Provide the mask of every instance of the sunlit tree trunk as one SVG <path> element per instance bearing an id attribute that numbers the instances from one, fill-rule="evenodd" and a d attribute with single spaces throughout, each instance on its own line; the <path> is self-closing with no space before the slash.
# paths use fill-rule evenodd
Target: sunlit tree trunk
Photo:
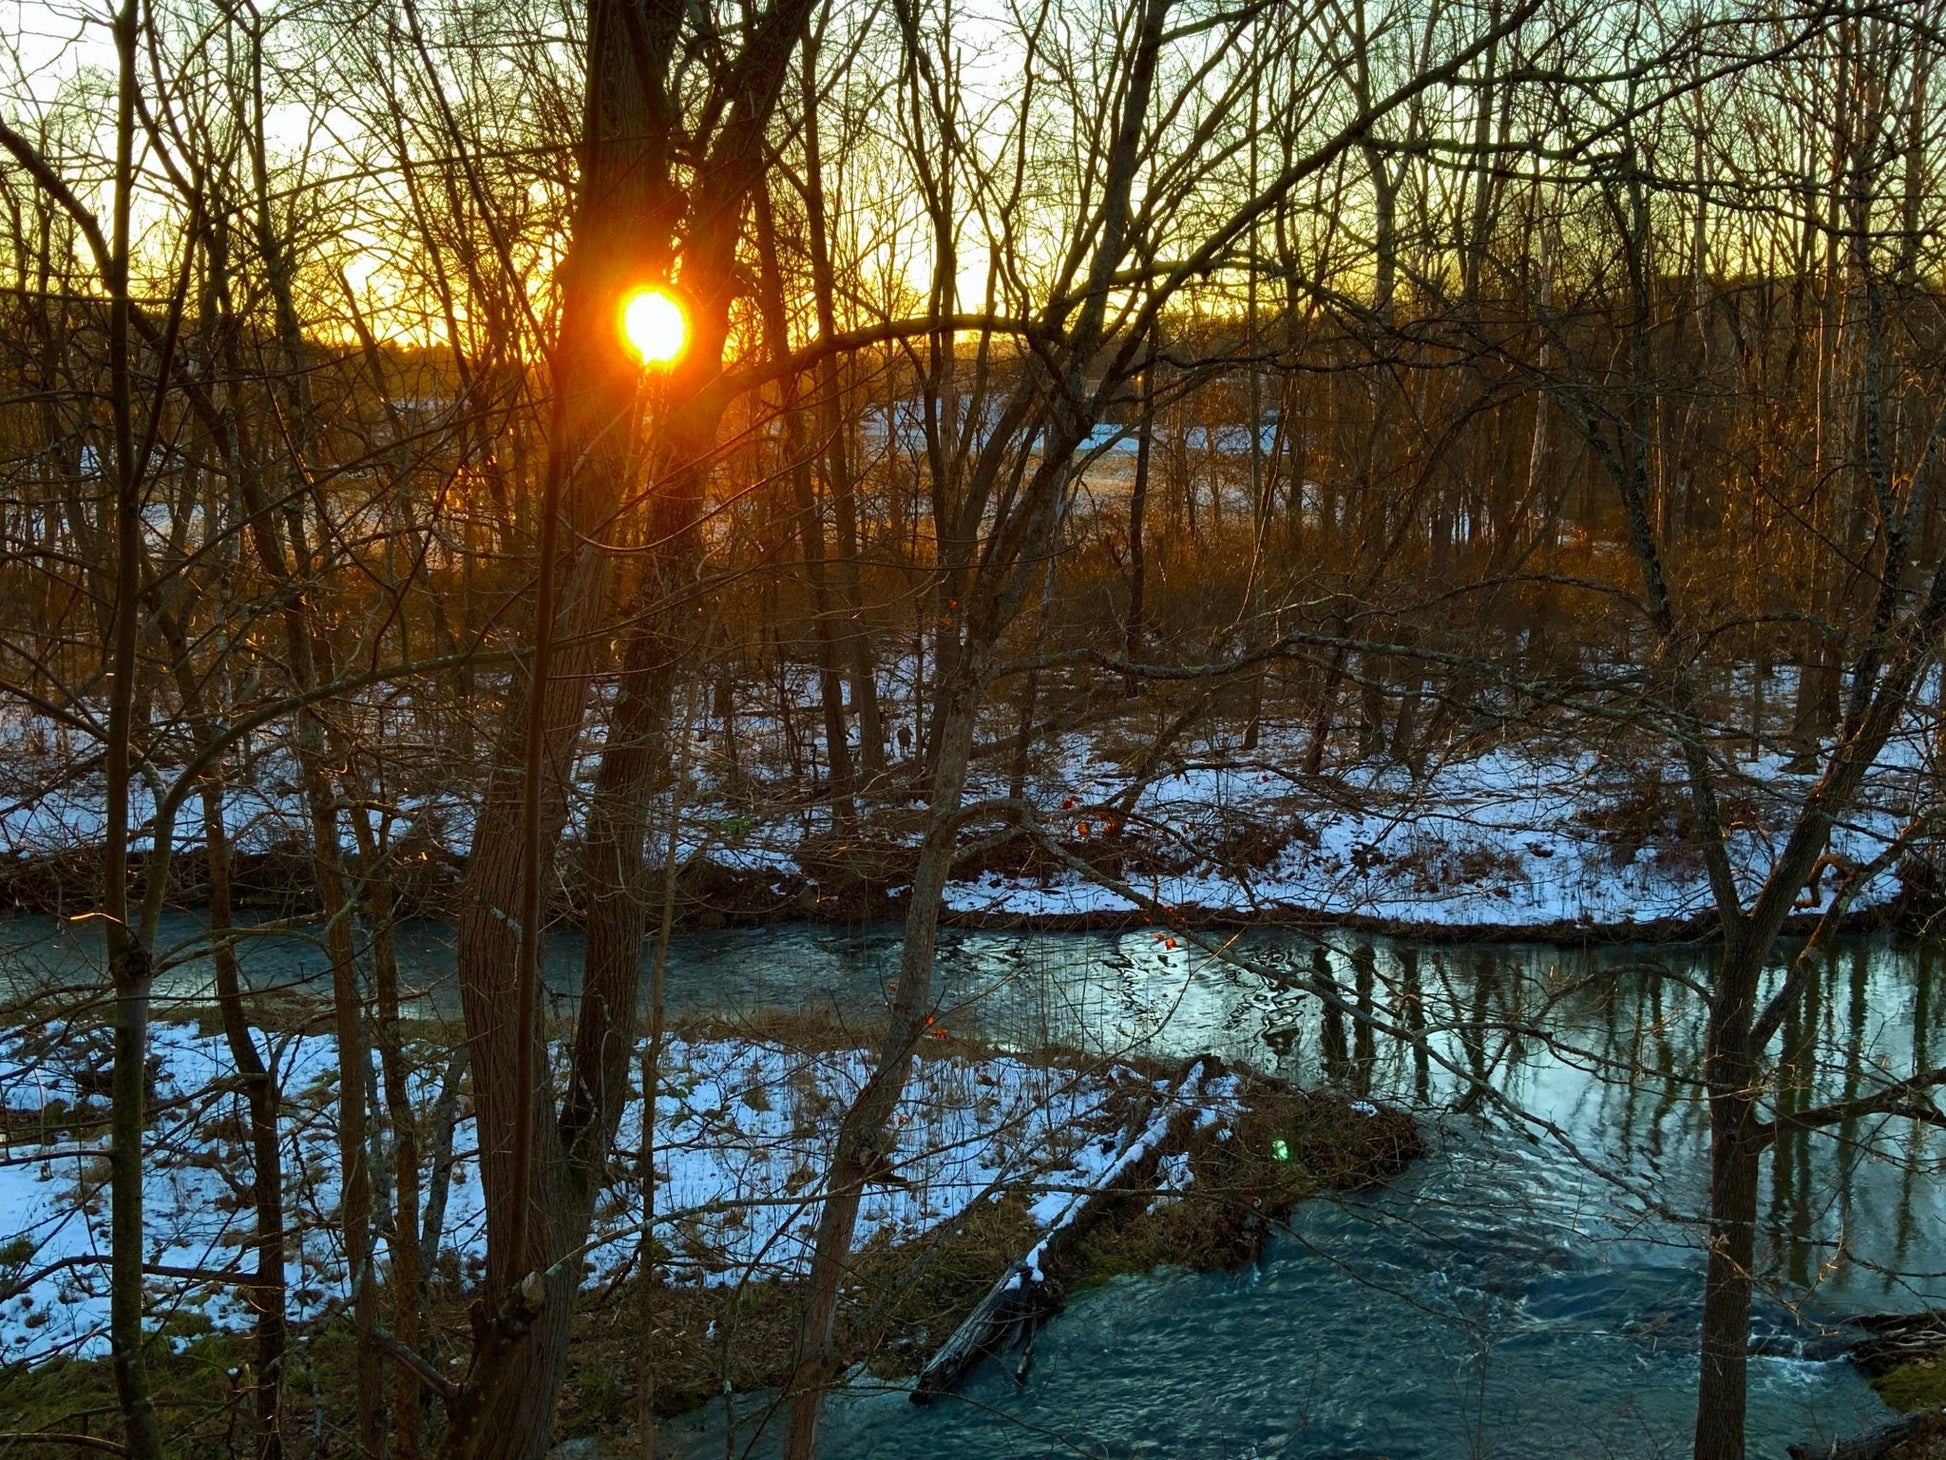
<path id="1" fill-rule="evenodd" d="M 885 728 L 879 702 L 875 656 L 865 615 L 860 569 L 861 546 L 843 372 L 838 356 L 828 352 L 818 365 L 819 429 L 824 441 L 823 461 L 838 554 L 837 582 L 853 708 L 858 718 L 860 757 L 867 789 L 886 772 Z M 816 33 L 806 30 L 799 66 L 802 78 L 805 220 L 815 313 L 820 334 L 829 339 L 837 334 L 836 275 L 831 255 L 820 128 Z"/>
<path id="2" fill-rule="evenodd" d="M 833 815 L 841 826 L 855 821 L 856 809 L 833 602 L 829 587 L 823 523 L 803 434 L 803 412 L 797 404 L 797 381 L 793 378 L 786 381 L 783 405 L 783 451 L 796 509 L 796 535 L 812 608 Z M 760 277 L 760 300 L 768 350 L 774 360 L 785 362 L 790 353 L 788 320 L 773 217 L 766 186 L 755 191 Z"/>
<path id="3" fill-rule="evenodd" d="M 723 117 L 686 199 L 670 180 L 678 123 L 670 78 L 685 12 L 675 7 L 632 8 L 635 0 L 592 0 L 580 194 L 564 274 L 541 541 L 560 531 L 558 559 L 541 548 L 541 567 L 559 589 L 537 592 L 535 672 L 510 693 L 476 835 L 459 922 L 459 974 L 472 1068 L 487 1214 L 489 1323 L 477 1338 L 473 1370 L 454 1408 L 446 1453 L 534 1459 L 548 1450 L 580 1264 L 562 1260 L 584 1235 L 625 1098 L 647 907 L 641 870 L 651 796 L 663 769 L 669 686 L 691 638 L 703 492 L 723 404 L 712 391 L 727 338 L 742 220 L 764 156 L 764 135 L 811 0 L 784 0 L 760 16 L 719 78 Z M 609 733 L 594 780 L 584 858 L 590 881 L 586 961 L 565 1097 L 556 1115 L 537 1003 L 545 874 L 564 827 L 575 750 L 608 606 L 608 554 L 602 548 L 633 485 L 646 487 L 640 571 L 630 602 Z M 617 336 L 620 307 L 631 288 L 676 273 L 691 335 L 683 356 L 642 395 L 643 377 Z M 652 435 L 639 439 L 645 405 Z"/>

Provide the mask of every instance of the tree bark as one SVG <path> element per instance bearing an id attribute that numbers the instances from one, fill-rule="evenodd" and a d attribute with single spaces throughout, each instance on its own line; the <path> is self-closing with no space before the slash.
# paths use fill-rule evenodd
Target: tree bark
<path id="1" fill-rule="evenodd" d="M 547 467 L 565 533 L 547 661 L 510 695 L 476 834 L 459 925 L 459 975 L 469 1044 L 487 1222 L 487 1277 L 472 1373 L 463 1389 L 445 1452 L 494 1460 L 536 1460 L 548 1450 L 580 1267 L 569 1255 L 582 1238 L 623 1101 L 645 917 L 640 872 L 649 798 L 661 765 L 670 677 L 692 630 L 698 517 L 723 404 L 713 393 L 728 334 L 742 216 L 767 156 L 765 134 L 811 0 L 783 0 L 753 21 L 742 48 L 715 78 L 723 115 L 685 197 L 670 179 L 680 120 L 669 85 L 685 9 L 660 3 L 633 12 L 631 0 L 591 0 L 582 181 L 563 278 L 561 328 L 553 359 L 556 406 Z M 564 829 L 575 748 L 607 613 L 608 537 L 631 484 L 646 469 L 649 490 L 642 580 L 625 644 L 610 742 L 604 749 L 589 815 L 588 866 L 597 882 L 589 909 L 588 956 L 567 1094 L 555 1120 L 541 1022 L 509 1015 L 538 1001 L 539 887 Z M 667 272 L 678 256 L 690 338 L 684 354 L 656 385 L 653 450 L 637 453 L 641 375 L 615 338 L 620 306 L 633 286 Z"/>
<path id="2" fill-rule="evenodd" d="M 903 936 L 897 993 L 873 1075 L 844 1116 L 827 1175 L 796 1359 L 787 1391 L 791 1404 L 785 1452 L 791 1460 L 814 1460 L 825 1390 L 838 1374 L 836 1319 L 866 1174 L 885 1159 L 891 1114 L 903 1090 L 929 1004 L 939 914 L 954 855 L 961 798 L 972 747 L 978 693 L 966 659 L 960 674 L 941 690 L 935 709 L 931 815 L 915 864 Z"/>
<path id="3" fill-rule="evenodd" d="M 104 748 L 106 829 L 102 877 L 108 970 L 114 991 L 110 1143 L 110 1348 L 128 1455 L 141 1460 L 161 1460 L 162 1442 L 143 1352 L 143 1254 L 144 1234 L 143 1143 L 149 1006 L 153 977 L 152 952 L 131 922 L 129 890 L 130 789 L 136 754 L 133 739 L 140 590 L 142 467 L 136 456 L 129 334 L 129 276 L 138 9 L 136 0 L 126 0 L 113 22 L 119 65 L 112 253 L 109 260 L 111 406 L 113 418 L 115 475 L 113 602 L 107 737 Z"/>

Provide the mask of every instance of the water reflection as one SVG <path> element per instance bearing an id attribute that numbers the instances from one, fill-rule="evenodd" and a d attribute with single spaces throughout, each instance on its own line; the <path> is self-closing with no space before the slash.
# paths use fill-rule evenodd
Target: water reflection
<path id="1" fill-rule="evenodd" d="M 913 1411 L 899 1396 L 853 1392 L 833 1407 L 833 1452 L 863 1455 L 1041 1455 L 1062 1449 L 1044 1428 L 1102 1454 L 1652 1455 L 1682 1450 L 1693 1403 L 1693 1339 L 1701 1280 L 1690 1216 L 1703 1202 L 1703 1105 L 1697 1085 L 1709 948 L 1410 947 L 1383 940 L 1266 932 L 1196 938 L 1134 930 L 1105 934 L 947 933 L 940 951 L 941 1016 L 951 1027 L 1012 1045 L 1058 1043 L 1098 1053 L 1216 1054 L 1236 1064 L 1420 1107 L 1436 1140 L 1436 1154 L 1387 1191 L 1301 1209 L 1295 1231 L 1250 1272 L 1123 1282 L 1083 1295 L 1045 1337 L 1032 1382 L 1019 1392 L 995 1373 L 975 1380 L 972 1406 Z M 1936 1136 L 1921 1124 L 1876 1117 L 1781 1138 L 1766 1159 L 1757 1337 L 1752 1446 L 1852 1431 L 1882 1415 L 1846 1366 L 1815 1361 L 1821 1326 L 1845 1313 L 1946 1303 L 1946 1241 Z M 1770 1100 L 1785 1115 L 1927 1069 L 1940 1048 L 1937 946 L 1858 938 L 1837 946 L 1785 1013 Z M 897 929 L 781 928 L 678 938 L 666 981 L 675 1011 L 729 1014 L 784 1004 L 863 1024 L 879 1016 L 897 957 Z M 98 940 L 89 928 L 24 917 L 0 923 L 12 984 L 75 983 L 99 968 Z M 324 955 L 303 930 L 255 930 L 242 955 L 257 988 L 297 987 L 323 973 Z M 400 929 L 401 970 L 427 1012 L 453 1009 L 451 933 L 435 924 Z M 180 954 L 164 980 L 166 997 L 206 997 L 196 923 L 185 916 L 164 930 Z M 579 940 L 565 932 L 550 944 L 549 978 L 559 1012 L 573 1002 Z M 720 1431 L 700 1443 L 724 1454 Z"/>

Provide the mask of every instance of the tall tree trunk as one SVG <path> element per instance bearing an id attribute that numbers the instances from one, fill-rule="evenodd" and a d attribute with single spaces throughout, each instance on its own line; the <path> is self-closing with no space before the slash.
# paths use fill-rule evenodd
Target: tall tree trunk
<path id="1" fill-rule="evenodd" d="M 1124 635 L 1124 657 L 1132 663 L 1140 660 L 1146 628 L 1147 562 L 1145 526 L 1154 425 L 1156 353 L 1160 326 L 1152 327 L 1150 354 L 1143 371 L 1141 417 L 1129 506 L 1129 599 Z M 1124 695 L 1133 696 L 1137 690 L 1136 676 L 1130 671 L 1124 675 Z"/>
<path id="2" fill-rule="evenodd" d="M 359 897 L 366 908 L 376 1010 L 375 1030 L 385 1108 L 392 1139 L 392 1195 L 383 1219 L 391 1258 L 389 1281 L 394 1335 L 409 1351 L 422 1353 L 427 1335 L 426 1310 L 429 1295 L 420 1228 L 420 1149 L 418 1112 L 412 1094 L 401 1025 L 400 991 L 394 931 L 395 913 L 390 850 L 373 834 L 366 806 L 353 806 L 351 819 L 359 855 Z M 400 1460 L 415 1460 L 423 1450 L 423 1415 L 427 1392 L 414 1374 L 401 1373 L 393 1417 L 393 1431 Z M 357 761 L 347 753 L 344 762 L 353 767 Z"/>
<path id="3" fill-rule="evenodd" d="M 1015 743 L 1009 778 L 1009 795 L 1017 800 L 1025 796 L 1040 686 L 1039 667 L 1031 667 L 1025 675 L 1019 702 Z M 1057 516 L 1054 538 L 1047 551 L 1031 653 L 1037 657 L 1043 653 L 1052 615 L 1059 547 L 1059 520 Z M 1065 495 L 1067 487 L 1057 488 Z"/>
<path id="4" fill-rule="evenodd" d="M 816 499 L 810 461 L 803 443 L 802 414 L 796 402 L 796 380 L 787 382 L 783 407 L 783 448 L 795 502 L 800 556 L 811 599 L 818 656 L 819 683 L 830 774 L 830 798 L 835 822 L 844 827 L 855 821 L 856 807 L 836 628 L 829 588 L 822 517 Z M 790 356 L 790 346 L 784 288 L 767 188 L 759 188 L 755 195 L 760 268 L 760 299 L 768 352 L 780 364 Z"/>
<path id="5" fill-rule="evenodd" d="M 452 1456 L 539 1457 L 551 1442 L 554 1402 L 564 1372 L 566 1325 L 579 1270 L 562 1275 L 538 1292 L 522 1284 L 528 1273 L 546 1273 L 560 1247 L 550 1217 L 557 1205 L 538 1200 L 515 1159 L 514 1134 L 523 1100 L 528 1103 L 534 1170 L 554 1166 L 559 1133 L 549 1116 L 548 1082 L 536 1078 L 523 1090 L 515 1072 L 548 1069 L 539 1023 L 524 1031 L 531 1048 L 523 1062 L 517 1009 L 521 971 L 521 932 L 517 912 L 528 872 L 521 767 L 527 753 L 529 696 L 540 694 L 541 844 L 551 852 L 566 824 L 566 779 L 585 706 L 586 684 L 594 666 L 593 639 L 603 615 L 609 556 L 592 544 L 576 552 L 566 573 L 554 633 L 561 649 L 543 686 L 521 685 L 503 710 L 503 727 L 481 808 L 458 917 L 458 970 L 473 1090 L 488 1238 L 488 1262 L 482 1306 L 495 1313 L 494 1326 L 477 1336 L 473 1372 L 449 1430 L 445 1453 Z"/>
<path id="6" fill-rule="evenodd" d="M 1083 373 L 1102 343 L 1110 279 L 1123 262 L 1138 150 L 1171 0 L 1145 0 L 1134 21 L 1126 84 L 1103 175 L 1101 213 L 1085 288 L 1055 317 L 1073 321 L 1061 378 L 1025 375 L 1001 419 L 1026 419 L 1037 400 L 1046 403 L 1047 432 L 1041 456 L 1011 509 L 996 513 L 982 550 L 979 542 L 987 490 L 1011 456 L 1010 430 L 998 428 L 979 446 L 964 498 L 947 484 L 959 480 L 963 457 L 946 461 L 946 437 L 936 417 L 927 428 L 943 571 L 936 575 L 944 601 L 938 635 L 928 814 L 910 889 L 897 990 L 877 1063 L 842 1120 L 827 1177 L 789 1393 L 788 1460 L 813 1460 L 825 1389 L 835 1376 L 837 1308 L 866 1176 L 891 1155 L 891 1116 L 901 1095 L 930 1004 L 939 915 L 959 833 L 967 772 L 990 656 L 1002 631 L 1020 610 L 1041 553 L 1054 554 L 1070 459 L 1093 425 Z M 934 303 L 950 299 L 954 266 L 949 227 L 937 190 L 927 200 L 936 217 Z M 951 438 L 963 442 L 978 433 L 955 428 Z M 939 406 L 936 373 L 928 409 Z M 908 17 L 908 61 L 916 44 Z M 934 348 L 950 352 L 950 334 Z M 984 408 L 977 392 L 968 409 Z"/>
<path id="7" fill-rule="evenodd" d="M 868 790 L 886 771 L 885 729 L 878 699 L 874 656 L 863 612 L 858 525 L 842 376 L 836 354 L 826 353 L 819 365 L 820 430 L 824 438 L 823 457 L 838 551 L 838 585 L 853 704 L 859 723 L 860 755 Z M 820 333 L 827 339 L 836 336 L 835 277 L 830 251 L 818 115 L 820 109 L 816 77 L 816 32 L 807 29 L 802 45 L 800 69 L 804 100 L 805 196 L 814 303 Z M 888 412 L 888 432 L 894 425 Z"/>
<path id="8" fill-rule="evenodd" d="M 343 865 L 337 798 L 322 715 L 314 702 L 297 710 L 293 743 L 311 832 L 314 875 L 326 923 L 339 1073 L 338 1112 L 342 1237 L 358 1347 L 355 1363 L 355 1423 L 360 1445 L 371 1455 L 384 1454 L 386 1428 L 381 1354 L 372 1337 L 378 1322 L 376 1283 L 372 1268 L 371 1175 L 369 1160 L 369 1052 Z M 314 575 L 325 570 L 328 550 L 313 558 L 304 521 L 306 502 L 316 493 L 309 460 L 316 430 L 307 368 L 310 355 L 295 302 L 293 249 L 274 223 L 268 154 L 262 22 L 253 16 L 246 29 L 250 124 L 245 131 L 256 239 L 272 301 L 285 414 L 280 424 L 287 457 L 277 481 L 278 498 L 266 503 L 253 469 L 239 485 L 255 546 L 267 576 L 284 591 L 283 623 L 290 680 L 299 691 L 314 695 L 332 676 L 330 648 L 313 615 Z M 233 361 L 238 351 L 237 328 L 231 321 L 227 341 Z M 329 528 L 320 521 L 320 545 L 330 542 Z"/>
<path id="9" fill-rule="evenodd" d="M 728 334 L 743 216 L 768 156 L 765 135 L 811 0 L 782 0 L 755 18 L 721 79 L 720 123 L 684 197 L 670 179 L 679 120 L 669 80 L 686 12 L 677 6 L 632 14 L 621 0 L 591 0 L 581 185 L 563 277 L 560 336 L 554 353 L 555 420 L 549 443 L 541 541 L 565 529 L 563 563 L 542 547 L 541 578 L 562 567 L 560 593 L 538 592 L 534 673 L 511 695 L 476 834 L 459 925 L 459 973 L 472 1067 L 487 1228 L 488 1319 L 477 1336 L 473 1368 L 455 1406 L 446 1454 L 536 1460 L 548 1451 L 580 1269 L 568 1256 L 582 1239 L 625 1095 L 644 919 L 640 869 L 650 793 L 660 772 L 670 676 L 692 629 L 702 493 L 723 407 L 715 393 Z M 642 580 L 589 819 L 588 866 L 597 883 L 589 910 L 588 955 L 566 1099 L 554 1120 L 544 1034 L 537 1016 L 542 881 L 564 828 L 574 751 L 605 616 L 607 535 L 641 470 L 649 486 Z M 681 357 L 651 388 L 654 451 L 637 455 L 641 376 L 614 337 L 621 304 L 632 288 L 670 270 L 679 243 L 690 339 Z"/>
<path id="10" fill-rule="evenodd" d="M 274 1075 L 256 1049 L 245 1019 L 237 959 L 229 942 L 219 941 L 214 955 L 219 1012 L 233 1060 L 244 1083 L 249 1115 L 256 1270 L 247 1298 L 254 1315 L 256 1369 L 253 1398 L 257 1460 L 279 1460 L 283 1452 L 281 1394 L 284 1358 L 288 1347 L 286 1237 L 278 1108 L 282 1096 Z M 230 927 L 230 852 L 226 842 L 214 839 L 207 842 L 211 869 L 209 907 L 212 931 L 219 934 Z"/>
<path id="11" fill-rule="evenodd" d="M 133 423 L 129 277 L 136 86 L 137 0 L 127 0 L 114 19 L 114 37 L 119 61 L 112 241 L 106 285 L 110 294 L 109 340 L 115 471 L 113 605 L 107 736 L 104 752 L 106 820 L 102 898 L 108 968 L 114 992 L 110 1144 L 110 1347 L 127 1453 L 138 1460 L 161 1460 L 162 1443 L 143 1353 L 144 1133 L 148 1022 L 153 973 L 152 952 L 131 920 L 129 848 L 139 619 L 142 485 Z"/>
<path id="12" fill-rule="evenodd" d="M 357 1417 L 361 1445 L 372 1455 L 384 1454 L 386 1427 L 381 1353 L 372 1337 L 379 1323 L 377 1283 L 373 1262 L 372 1175 L 369 1158 L 370 1062 L 363 997 L 359 985 L 350 903 L 345 882 L 336 793 L 324 770 L 324 736 L 313 715 L 302 712 L 298 728 L 300 769 L 311 826 L 314 873 L 326 920 L 326 947 L 331 966 L 333 1017 L 338 1059 L 338 1146 L 341 1186 L 341 1227 L 354 1324 L 360 1339 L 355 1365 Z"/>
<path id="13" fill-rule="evenodd" d="M 472 1370 L 448 1425 L 447 1455 L 538 1458 L 550 1445 L 578 1264 L 555 1265 L 567 1237 L 540 1173 L 559 1169 L 559 1132 L 551 1117 L 545 1038 L 537 1010 L 546 871 L 567 821 L 567 793 L 607 606 L 611 554 L 603 549 L 634 465 L 640 377 L 617 337 L 619 311 L 631 287 L 666 264 L 667 215 L 663 76 L 644 68 L 630 50 L 631 33 L 665 59 L 675 33 L 659 16 L 646 35 L 621 0 L 590 0 L 581 184 L 562 284 L 561 324 L 552 359 L 554 401 L 539 514 L 536 599 L 529 674 L 515 678 L 504 706 L 458 914 L 458 972 L 472 1078 L 487 1231 L 487 1269 Z"/>
<path id="14" fill-rule="evenodd" d="M 231 846 L 224 817 L 221 771 L 218 765 L 204 775 L 200 787 L 208 882 L 207 905 L 218 1011 L 230 1056 L 242 1084 L 249 1120 L 255 1277 L 245 1296 L 254 1316 L 255 1368 L 252 1398 L 256 1460 L 282 1460 L 281 1388 L 283 1362 L 288 1343 L 285 1259 L 286 1242 L 279 1121 L 280 1088 L 251 1034 L 234 945 L 226 935 L 233 929 Z M 195 688 L 186 654 L 177 654 L 185 706 L 194 703 Z M 196 726 L 199 741 L 208 742 L 206 722 Z"/>
<path id="15" fill-rule="evenodd" d="M 959 809 L 972 747 L 978 692 L 970 659 L 962 659 L 954 681 L 938 687 L 931 740 L 935 748 L 929 823 L 916 860 L 904 928 L 897 991 L 873 1075 L 843 1118 L 828 1173 L 789 1392 L 791 1406 L 785 1453 L 792 1460 L 813 1460 L 825 1391 L 838 1372 L 837 1309 L 851 1255 L 851 1243 L 866 1176 L 885 1161 L 891 1115 L 901 1095 L 929 1005 L 939 915 L 957 841 Z"/>

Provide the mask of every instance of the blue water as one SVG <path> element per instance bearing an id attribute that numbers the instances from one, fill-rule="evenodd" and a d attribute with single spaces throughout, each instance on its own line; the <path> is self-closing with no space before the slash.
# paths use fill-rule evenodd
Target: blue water
<path id="1" fill-rule="evenodd" d="M 1362 997 L 1353 939 L 1333 940 L 1328 965 L 1346 1000 L 1370 1008 L 1378 1032 L 1337 1059 L 1309 979 L 1312 943 L 1288 933 L 1166 942 L 1145 931 L 1124 934 L 950 933 L 941 944 L 939 1017 L 1002 1043 L 1217 1055 L 1238 1064 L 1404 1103 L 1420 1112 L 1433 1153 L 1380 1192 L 1309 1202 L 1248 1270 L 1202 1274 L 1170 1270 L 1081 1292 L 1036 1338 L 1025 1383 L 1013 1382 L 1018 1355 L 982 1366 L 957 1398 L 918 1408 L 899 1390 L 860 1379 L 830 1403 L 826 1454 L 908 1460 L 937 1456 L 1650 1456 L 1684 1454 L 1693 1413 L 1701 1261 L 1692 1216 L 1702 1196 L 1701 1104 L 1686 1075 L 1696 1068 L 1701 1006 L 1680 980 L 1707 976 L 1709 949 L 1373 946 Z M 1750 1418 L 1752 1455 L 1781 1455 L 1786 1442 L 1856 1432 L 1886 1412 L 1835 1349 L 1835 1321 L 1848 1313 L 1946 1305 L 1946 1195 L 1938 1133 L 1876 1120 L 1792 1140 L 1766 1162 Z M 1934 1063 L 1946 1037 L 1934 950 L 1885 940 L 1848 940 L 1789 1026 L 1805 1102 L 1852 1094 Z M 671 948 L 667 997 L 672 1010 L 733 1015 L 775 1005 L 867 1022 L 880 1011 L 897 956 L 897 930 L 790 926 L 680 937 Z M 100 965 L 88 928 L 18 917 L 0 923 L 16 986 L 68 983 Z M 719 1407 L 670 1426 L 675 1449 L 695 1456 L 774 1452 L 764 1396 L 743 1397 L 729 1434 Z M 423 923 L 401 931 L 402 969 L 431 1011 L 453 1007 L 451 932 Z M 251 938 L 245 968 L 258 987 L 304 985 L 326 966 L 309 933 Z M 164 931 L 187 955 L 164 979 L 168 997 L 204 997 L 208 966 L 192 955 L 201 930 L 185 916 Z M 549 978 L 558 1012 L 572 1005 L 578 940 L 563 934 L 550 945 Z"/>

